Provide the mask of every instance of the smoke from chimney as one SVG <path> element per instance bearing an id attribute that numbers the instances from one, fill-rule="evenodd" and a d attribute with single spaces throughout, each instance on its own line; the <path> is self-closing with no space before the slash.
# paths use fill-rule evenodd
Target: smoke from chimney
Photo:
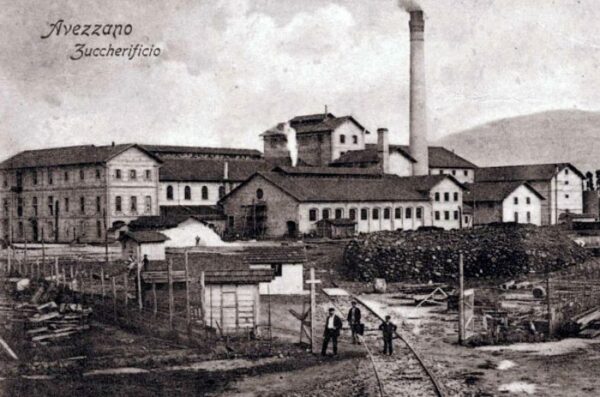
<path id="1" fill-rule="evenodd" d="M 399 7 L 404 10 L 408 12 L 417 11 L 421 11 L 422 9 L 418 3 L 414 0 L 399 0 Z"/>
<path id="2" fill-rule="evenodd" d="M 423 12 L 420 10 L 410 11 L 410 19 L 409 23 L 410 33 L 410 63 L 409 134 L 409 142 L 410 154 L 417 161 L 413 166 L 413 175 L 426 175 L 429 173 L 428 150 L 428 139 L 426 89 L 425 68 L 424 51 L 424 23 Z"/>
<path id="3" fill-rule="evenodd" d="M 298 154 L 298 150 L 296 138 L 296 131 L 290 127 L 290 122 L 285 122 L 283 130 L 287 138 L 287 147 L 291 161 L 293 167 L 295 167 L 297 163 Z"/>

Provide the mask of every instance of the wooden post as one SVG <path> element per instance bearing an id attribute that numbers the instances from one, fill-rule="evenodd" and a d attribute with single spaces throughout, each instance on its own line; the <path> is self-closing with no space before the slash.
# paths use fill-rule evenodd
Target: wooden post
<path id="1" fill-rule="evenodd" d="M 200 277 L 200 305 L 202 320 L 202 322 L 204 325 L 206 320 L 205 315 L 205 272 L 201 270 Z"/>
<path id="2" fill-rule="evenodd" d="M 125 295 L 124 293 L 125 298 L 124 299 L 124 304 L 126 308 L 128 304 L 128 272 L 124 273 L 124 289 Z"/>
<path id="3" fill-rule="evenodd" d="M 94 294 L 93 293 L 93 265 L 90 264 L 89 269 L 89 276 L 90 282 L 89 287 L 90 295 Z"/>
<path id="4" fill-rule="evenodd" d="M 24 245 L 24 253 L 23 258 L 24 270 L 27 271 L 31 269 L 27 269 L 27 256 L 28 250 L 27 243 L 27 239 L 25 236 Z M 32 275 L 30 274 L 27 275 L 31 278 Z"/>
<path id="5" fill-rule="evenodd" d="M 114 318 L 116 321 L 117 317 L 117 302 L 116 285 L 115 276 L 111 277 L 112 288 L 113 302 L 113 308 Z"/>
<path id="6" fill-rule="evenodd" d="M 311 330 L 310 340 L 311 346 L 311 350 L 313 354 L 317 354 L 318 350 L 315 338 L 316 334 L 316 325 L 315 321 L 316 309 L 316 284 L 320 283 L 320 280 L 315 279 L 315 272 L 314 267 L 310 267 L 310 279 L 305 282 L 310 284 L 310 308 Z"/>
<path id="7" fill-rule="evenodd" d="M 550 285 L 550 277 L 549 266 L 550 265 L 546 264 L 546 286 L 547 310 L 548 332 L 548 338 L 551 338 L 553 331 L 553 319 L 552 312 L 550 294 L 551 296 Z"/>
<path id="8" fill-rule="evenodd" d="M 173 291 L 172 268 L 172 259 L 169 259 L 168 264 L 167 272 L 168 278 L 168 291 L 169 319 L 169 323 L 171 330 L 173 327 L 173 322 L 174 300 Z"/>
<path id="9" fill-rule="evenodd" d="M 155 318 L 157 314 L 157 300 L 156 289 L 156 285 L 153 281 L 152 286 L 153 304 L 153 312 Z"/>
<path id="10" fill-rule="evenodd" d="M 80 281 L 80 289 L 79 287 L 81 300 L 83 303 L 85 293 L 84 278 L 84 274 L 83 270 L 82 270 L 78 272 Z"/>
<path id="11" fill-rule="evenodd" d="M 104 268 L 101 264 L 100 272 L 101 284 L 101 291 L 102 297 L 104 300 L 105 296 L 105 286 L 104 281 L 105 283 L 104 276 Z"/>
<path id="12" fill-rule="evenodd" d="M 142 294 L 141 273 L 141 266 L 139 266 L 139 259 L 138 257 L 137 269 L 136 273 L 137 279 L 136 278 L 137 284 L 138 300 L 139 306 L 139 310 L 142 311 L 143 307 Z"/>
<path id="13" fill-rule="evenodd" d="M 189 287 L 190 283 L 189 278 L 189 272 L 188 253 L 186 249 L 184 256 L 185 272 L 185 286 L 186 308 L 186 321 L 189 328 L 191 322 L 190 303 L 190 298 Z"/>
<path id="14" fill-rule="evenodd" d="M 464 272 L 463 257 L 462 252 L 459 257 L 459 323 L 458 321 L 459 333 L 458 337 L 459 339 L 459 344 L 463 345 L 465 338 L 465 316 L 464 309 L 465 311 L 464 302 Z"/>
<path id="15" fill-rule="evenodd" d="M 58 276 L 59 272 L 58 263 L 58 257 L 55 257 L 55 264 L 54 262 L 55 274 L 57 279 L 56 280 L 57 285 L 58 283 Z"/>
<path id="16" fill-rule="evenodd" d="M 73 280 L 74 278 L 74 272 L 73 265 L 70 265 L 70 279 Z"/>
<path id="17" fill-rule="evenodd" d="M 46 261 L 45 249 L 44 234 L 44 229 L 42 226 L 41 231 L 41 236 L 42 254 L 42 266 L 44 266 Z"/>
<path id="18" fill-rule="evenodd" d="M 40 264 L 39 259 L 36 259 L 36 277 L 37 279 L 41 279 L 42 278 L 41 275 Z"/>
<path id="19" fill-rule="evenodd" d="M 11 268 L 12 262 L 11 264 L 12 254 L 12 248 L 10 245 L 7 249 L 7 274 L 10 275 L 12 269 Z"/>

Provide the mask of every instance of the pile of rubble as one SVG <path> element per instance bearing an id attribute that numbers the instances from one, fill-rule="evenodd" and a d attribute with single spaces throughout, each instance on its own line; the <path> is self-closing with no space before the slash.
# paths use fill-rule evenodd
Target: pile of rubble
<path id="1" fill-rule="evenodd" d="M 583 263 L 589 256 L 586 251 L 575 243 L 558 227 L 538 227 L 530 225 L 506 224 L 495 224 L 472 229 L 454 230 L 392 231 L 372 233 L 360 236 L 349 243 L 344 254 L 346 267 L 349 275 L 353 280 L 370 281 L 376 278 L 383 278 L 391 282 L 412 280 L 421 282 L 436 281 L 442 282 L 455 280 L 458 275 L 459 254 L 463 253 L 465 277 L 484 279 L 508 279 L 531 273 L 540 273 L 562 269 L 572 264 Z"/>

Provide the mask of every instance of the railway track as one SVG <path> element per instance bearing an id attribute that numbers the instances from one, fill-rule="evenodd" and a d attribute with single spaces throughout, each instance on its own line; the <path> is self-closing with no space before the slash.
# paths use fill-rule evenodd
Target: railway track
<path id="1" fill-rule="evenodd" d="M 328 297 L 339 312 L 345 315 L 351 306 L 351 301 L 355 300 L 361 310 L 362 316 L 361 322 L 365 324 L 365 332 L 363 336 L 363 343 L 372 361 L 379 385 L 380 391 L 383 396 L 392 396 L 429 397 L 434 396 L 441 397 L 445 396 L 439 383 L 433 374 L 423 361 L 418 353 L 401 333 L 401 324 L 394 322 L 399 328 L 393 341 L 394 353 L 391 357 L 382 354 L 383 345 L 381 333 L 378 328 L 383 319 L 360 299 L 352 295 L 344 296 L 331 296 L 323 293 Z"/>

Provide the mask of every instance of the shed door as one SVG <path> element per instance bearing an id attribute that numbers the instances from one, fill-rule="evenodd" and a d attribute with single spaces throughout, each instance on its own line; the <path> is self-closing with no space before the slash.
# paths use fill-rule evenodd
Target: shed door
<path id="1" fill-rule="evenodd" d="M 237 328 L 237 305 L 236 292 L 235 290 L 231 292 L 223 292 L 222 299 L 222 314 L 223 328 L 231 330 Z"/>

